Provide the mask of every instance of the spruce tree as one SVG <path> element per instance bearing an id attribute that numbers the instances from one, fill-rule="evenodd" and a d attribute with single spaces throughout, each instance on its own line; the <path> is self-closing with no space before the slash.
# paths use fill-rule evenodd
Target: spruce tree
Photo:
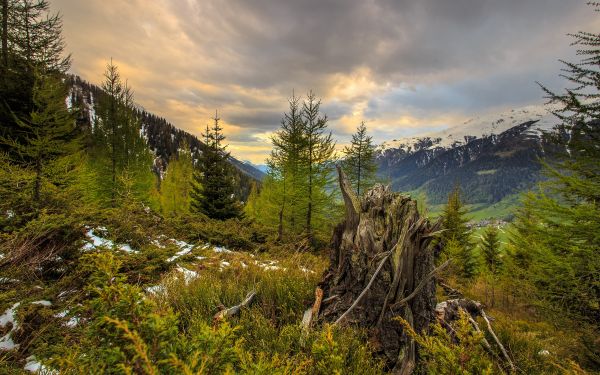
<path id="1" fill-rule="evenodd" d="M 352 135 L 351 145 L 344 148 L 345 157 L 342 161 L 342 166 L 351 183 L 355 188 L 358 196 L 360 196 L 362 191 L 374 182 L 377 168 L 375 162 L 374 147 L 372 143 L 372 137 L 367 135 L 367 129 L 363 121 L 359 126 L 356 133 Z"/>
<path id="2" fill-rule="evenodd" d="M 460 276 L 467 279 L 471 278 L 475 275 L 477 267 L 477 262 L 474 253 L 474 247 L 471 241 L 471 235 L 470 230 L 467 226 L 468 218 L 466 217 L 467 211 L 462 202 L 460 195 L 460 188 L 457 184 L 450 194 L 442 215 L 442 225 L 444 229 L 441 235 L 441 240 L 443 248 L 443 257 L 450 257 L 454 258 L 454 264 L 458 267 Z"/>
<path id="3" fill-rule="evenodd" d="M 526 195 L 523 208 L 517 216 L 514 234 L 511 239 L 512 255 L 514 262 L 520 269 L 519 274 L 535 288 L 536 294 L 546 307 L 564 314 L 571 313 L 598 326 L 600 319 L 600 258 L 598 254 L 600 247 L 600 159 L 600 95 L 598 83 L 600 79 L 600 33 L 579 32 L 571 35 L 577 48 L 577 55 L 581 58 L 579 62 L 562 62 L 564 66 L 561 76 L 567 79 L 569 86 L 562 93 L 556 93 L 542 85 L 552 111 L 560 122 L 554 131 L 546 135 L 556 146 L 556 151 L 551 153 L 544 167 L 550 180 L 538 190 Z M 594 11 L 600 10 L 600 5 L 591 2 Z"/>
<path id="4" fill-rule="evenodd" d="M 482 237 L 480 247 L 486 269 L 490 274 L 495 275 L 498 273 L 501 266 L 501 247 L 498 228 L 493 225 L 491 225 L 486 228 Z"/>
<path id="5" fill-rule="evenodd" d="M 198 171 L 194 175 L 195 185 L 191 193 L 191 211 L 201 213 L 211 218 L 219 220 L 224 220 L 232 218 L 238 218 L 243 216 L 241 205 L 235 196 L 234 182 L 233 178 L 232 167 L 228 160 L 230 154 L 225 150 L 227 146 L 222 144 L 225 138 L 222 132 L 222 128 L 219 124 L 220 119 L 216 111 L 212 128 L 207 128 L 205 136 L 205 147 L 200 158 Z"/>
<path id="6" fill-rule="evenodd" d="M 307 96 L 302 108 L 303 129 L 306 145 L 305 161 L 307 170 L 307 196 L 308 202 L 306 216 L 306 230 L 309 240 L 312 240 L 313 230 L 313 216 L 320 214 L 322 209 L 326 206 L 326 201 L 331 198 L 326 194 L 322 194 L 331 183 L 332 162 L 335 145 L 331 133 L 327 133 L 327 116 L 320 113 L 320 106 L 321 102 L 311 90 Z"/>
<path id="7" fill-rule="evenodd" d="M 22 160 L 27 160 L 29 165 L 34 171 L 34 180 L 32 190 L 32 199 L 36 206 L 40 206 L 42 202 L 41 192 L 46 173 L 46 167 L 59 157 L 72 154 L 78 151 L 81 146 L 73 113 L 65 106 L 66 88 L 60 79 L 48 74 L 36 73 L 36 80 L 33 92 L 33 110 L 27 117 L 17 118 L 17 123 L 22 134 L 17 133 L 17 138 L 2 138 L 3 143 L 11 148 L 11 154 L 16 155 Z"/>
<path id="8" fill-rule="evenodd" d="M 61 34 L 62 28 L 62 21 L 59 14 L 51 14 L 47 0 L 2 0 L 2 26 L 1 30 L 2 56 L 0 60 L 0 124 L 0 136 L 13 138 L 24 137 L 23 129 L 17 125 L 15 118 L 26 118 L 35 108 L 33 96 L 36 73 L 47 74 L 61 74 L 67 71 L 70 65 L 70 55 L 64 56 L 64 40 Z M 25 159 L 23 163 L 30 163 Z"/>

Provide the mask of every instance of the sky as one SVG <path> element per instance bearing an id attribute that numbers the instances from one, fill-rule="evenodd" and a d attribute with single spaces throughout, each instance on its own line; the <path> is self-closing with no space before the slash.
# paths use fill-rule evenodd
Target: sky
<path id="1" fill-rule="evenodd" d="M 100 84 L 107 63 L 111 58 L 134 91 L 136 102 L 150 112 L 165 118 L 177 127 L 199 136 L 217 109 L 233 156 L 261 164 L 271 151 L 270 136 L 278 129 L 292 92 L 302 97 L 311 89 L 322 101 L 322 108 L 339 147 L 347 143 L 361 120 L 365 122 L 376 143 L 458 125 L 476 115 L 545 102 L 536 80 L 557 91 L 566 85 L 559 77 L 561 65 L 559 59 L 577 61 L 568 33 L 599 30 L 600 17 L 582 0 L 202 0 L 51 0 L 51 9 L 62 14 L 67 50 L 73 57 L 72 72 L 95 84 Z"/>

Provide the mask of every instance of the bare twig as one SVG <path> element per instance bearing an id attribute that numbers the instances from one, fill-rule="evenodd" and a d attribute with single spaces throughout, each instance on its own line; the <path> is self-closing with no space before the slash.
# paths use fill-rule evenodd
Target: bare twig
<path id="1" fill-rule="evenodd" d="M 451 259 L 449 259 L 438 267 L 433 270 L 424 277 L 410 295 L 395 303 L 390 307 L 397 308 L 405 304 L 414 298 L 426 284 L 428 282 L 434 277 L 436 273 L 447 267 Z"/>
<path id="2" fill-rule="evenodd" d="M 512 372 L 515 372 L 516 370 L 515 366 L 509 356 L 506 350 L 498 338 L 493 330 L 490 322 L 485 312 L 481 308 L 481 315 L 484 320 L 485 320 L 489 332 L 494 339 L 496 343 L 499 347 L 505 359 L 508 363 Z"/>
<path id="3" fill-rule="evenodd" d="M 369 289 L 383 267 L 383 266 L 392 253 L 391 251 L 388 251 L 381 261 L 378 267 L 367 285 L 356 299 L 353 304 L 349 307 L 347 311 L 342 314 L 334 323 L 335 326 L 340 323 L 356 306 L 364 296 Z"/>

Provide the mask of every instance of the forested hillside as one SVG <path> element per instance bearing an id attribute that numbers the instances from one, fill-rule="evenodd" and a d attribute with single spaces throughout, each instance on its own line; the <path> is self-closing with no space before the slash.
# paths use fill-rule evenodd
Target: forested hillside
<path id="1" fill-rule="evenodd" d="M 500 201 L 506 197 L 526 191 L 543 179 L 541 160 L 556 152 L 556 145 L 544 139 L 541 132 L 537 130 L 537 121 L 528 121 L 512 127 L 498 134 L 486 135 L 482 137 L 466 137 L 464 144 L 456 144 L 444 147 L 439 144 L 442 139 L 426 138 L 415 140 L 413 144 L 400 145 L 382 150 L 378 157 L 379 173 L 382 178 L 390 181 L 394 189 L 402 191 L 424 192 L 430 204 L 439 204 L 444 202 L 454 185 L 459 184 L 463 190 L 468 203 L 490 205 Z"/>
<path id="2" fill-rule="evenodd" d="M 154 163 L 154 172 L 162 178 L 170 160 L 177 155 L 178 151 L 185 145 L 189 146 L 189 150 L 193 155 L 193 160 L 198 160 L 201 152 L 206 146 L 196 137 L 175 127 L 165 119 L 148 112 L 136 105 L 133 109 L 140 121 L 140 132 L 146 140 L 150 149 L 155 156 Z M 79 76 L 69 75 L 66 82 L 69 88 L 67 103 L 76 109 L 78 125 L 90 130 L 96 119 L 96 105 L 102 101 L 106 93 L 99 87 L 84 81 Z M 237 169 L 235 174 L 236 182 L 236 193 L 244 199 L 248 197 L 252 184 L 258 182 L 264 177 L 263 173 L 251 166 L 241 162 L 234 158 L 228 159 Z"/>
<path id="3" fill-rule="evenodd" d="M 0 0 L 0 339 L 0 374 L 439 374 L 594 374 L 600 372 L 600 94 L 600 33 L 581 32 L 571 35 L 579 61 L 562 62 L 566 88 L 556 92 L 540 83 L 539 95 L 545 97 L 557 127 L 537 130 L 534 120 L 508 126 L 502 132 L 469 136 L 459 143 L 431 137 L 381 150 L 372 141 L 379 126 L 357 119 L 346 138 L 336 136 L 336 119 L 326 114 L 336 108 L 311 90 L 299 96 L 293 88 L 269 138 L 266 176 L 231 156 L 243 149 L 228 146 L 229 119 L 236 115 L 213 108 L 198 138 L 143 110 L 116 62 L 107 59 L 101 83 L 91 84 L 70 73 L 72 60 L 66 49 L 61 15 L 47 0 Z M 517 195 L 510 223 L 491 219 L 472 227 L 468 203 L 492 203 Z M 443 207 L 434 219 L 426 207 L 432 201 Z M 588 12 L 600 11 L 600 4 L 588 4 Z M 247 103 L 259 105 L 251 89 Z"/>

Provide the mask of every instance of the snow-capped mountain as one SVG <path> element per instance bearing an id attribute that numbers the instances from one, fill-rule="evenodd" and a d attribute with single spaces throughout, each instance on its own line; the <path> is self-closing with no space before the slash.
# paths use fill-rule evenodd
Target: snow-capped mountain
<path id="1" fill-rule="evenodd" d="M 420 137 L 407 138 L 385 143 L 378 151 L 379 176 L 390 182 L 395 190 L 404 191 L 420 191 L 425 192 L 431 204 L 439 204 L 444 202 L 456 183 L 460 184 L 466 202 L 486 205 L 490 205 L 500 201 L 508 196 L 519 193 L 530 188 L 542 178 L 540 160 L 556 147 L 546 141 L 541 132 L 551 130 L 557 122 L 545 107 L 530 106 L 525 108 L 473 118 L 464 123 L 441 132 L 426 134 Z"/>
<path id="2" fill-rule="evenodd" d="M 499 113 L 491 113 L 471 118 L 461 123 L 441 131 L 431 132 L 425 132 L 416 136 L 401 138 L 386 142 L 381 145 L 381 150 L 403 148 L 405 149 L 417 147 L 424 145 L 423 141 L 430 139 L 432 147 L 438 146 L 446 148 L 461 145 L 467 143 L 471 140 L 501 133 L 517 125 L 530 121 L 536 121 L 536 125 L 527 131 L 533 132 L 541 130 L 546 131 L 552 129 L 557 123 L 557 118 L 549 111 L 550 107 L 543 105 L 531 105 L 523 107 L 509 110 Z"/>

